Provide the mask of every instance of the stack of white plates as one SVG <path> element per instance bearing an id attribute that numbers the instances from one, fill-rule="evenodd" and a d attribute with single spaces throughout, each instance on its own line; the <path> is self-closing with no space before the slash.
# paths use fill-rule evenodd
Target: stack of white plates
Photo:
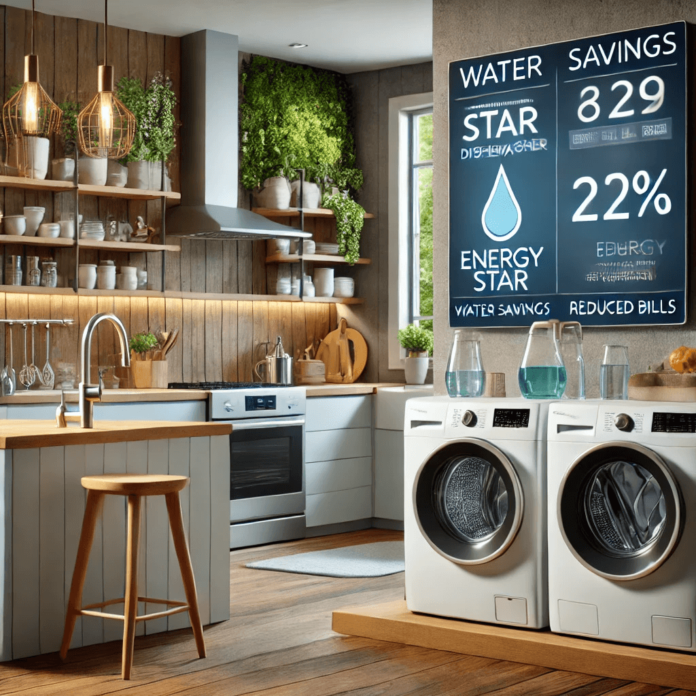
<path id="1" fill-rule="evenodd" d="M 290 278 L 278 278 L 276 286 L 276 294 L 283 295 L 287 295 L 291 294 L 292 287 Z"/>
<path id="2" fill-rule="evenodd" d="M 80 228 L 80 238 L 101 241 L 105 239 L 105 232 L 103 223 L 99 220 L 93 221 L 88 221 L 83 222 Z"/>
<path id="3" fill-rule="evenodd" d="M 334 255 L 338 254 L 339 250 L 339 245 L 332 243 L 322 243 L 316 242 L 316 252 L 319 254 L 325 254 Z"/>
<path id="4" fill-rule="evenodd" d="M 334 277 L 334 297 L 349 298 L 354 296 L 354 280 L 349 277 Z"/>
<path id="5" fill-rule="evenodd" d="M 316 250 L 316 246 L 314 241 L 310 239 L 303 240 L 303 255 L 310 255 L 314 254 Z M 293 255 L 294 254 L 298 253 L 298 242 L 294 239 L 291 244 L 290 251 Z"/>

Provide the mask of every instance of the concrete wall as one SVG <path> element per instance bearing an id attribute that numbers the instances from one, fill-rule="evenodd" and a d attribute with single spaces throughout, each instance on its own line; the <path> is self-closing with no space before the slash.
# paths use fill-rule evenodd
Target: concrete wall
<path id="1" fill-rule="evenodd" d="M 448 61 L 461 59 L 572 39 L 682 20 L 696 23 L 696 3 L 691 0 L 587 0 L 581 3 L 573 0 L 433 0 L 434 116 L 434 178 L 435 380 L 435 393 L 445 393 L 444 374 L 453 332 L 449 327 L 448 310 L 448 259 L 449 237 L 448 151 Z M 599 370 L 603 343 L 628 344 L 631 373 L 640 372 L 682 344 L 695 345 L 694 290 L 691 282 L 689 309 L 690 318 L 686 326 L 613 329 L 588 328 L 585 332 L 586 381 L 588 397 L 599 396 Z M 527 329 L 483 330 L 482 354 L 486 371 L 506 372 L 507 396 L 519 395 L 517 372 L 527 333 Z"/>
<path id="2" fill-rule="evenodd" d="M 361 331 L 367 340 L 371 354 L 368 379 L 375 381 L 404 381 L 403 370 L 388 370 L 388 293 L 392 290 L 389 286 L 388 271 L 388 109 L 389 98 L 432 91 L 432 62 L 419 64 L 347 75 L 348 81 L 353 86 L 356 106 L 357 164 L 364 171 L 365 183 L 358 200 L 367 211 L 375 214 L 377 219 L 366 221 L 361 240 L 361 255 L 372 259 L 372 265 L 355 267 L 356 294 L 367 299 L 366 303 L 352 312 L 344 312 L 351 326 Z"/>

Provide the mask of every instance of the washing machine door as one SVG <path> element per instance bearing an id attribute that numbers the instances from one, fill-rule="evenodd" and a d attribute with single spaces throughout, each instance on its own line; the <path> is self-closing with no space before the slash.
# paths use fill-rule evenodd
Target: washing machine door
<path id="1" fill-rule="evenodd" d="M 487 563 L 504 553 L 511 545 L 521 525 L 524 505 L 522 487 L 512 463 L 498 448 L 483 440 L 467 439 L 448 444 L 437 450 L 424 462 L 416 476 L 413 491 L 413 498 L 416 520 L 425 538 L 438 553 L 458 564 L 471 565 Z"/>
<path id="2" fill-rule="evenodd" d="M 600 445 L 588 451 L 574 462 L 562 481 L 557 499 L 557 512 L 560 529 L 567 545 L 578 560 L 595 574 L 617 581 L 637 579 L 650 574 L 666 561 L 678 542 L 684 518 L 682 500 L 677 482 L 662 458 L 646 447 L 636 444 L 615 442 Z"/>

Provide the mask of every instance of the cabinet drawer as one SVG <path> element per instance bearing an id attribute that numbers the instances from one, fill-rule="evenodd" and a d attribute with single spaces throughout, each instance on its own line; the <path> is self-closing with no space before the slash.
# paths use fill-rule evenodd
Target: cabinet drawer
<path id="1" fill-rule="evenodd" d="M 364 457 L 369 457 L 372 453 L 372 431 L 370 427 L 352 429 L 328 431 L 310 432 L 305 434 L 305 462 L 315 462 Z"/>
<path id="2" fill-rule="evenodd" d="M 348 428 L 359 428 L 372 427 L 372 395 L 367 395 L 357 396 L 308 398 L 306 402 L 306 432 L 329 430 L 338 430 Z"/>
<path id="3" fill-rule="evenodd" d="M 370 457 L 331 461 L 309 462 L 305 465 L 306 485 L 306 491 L 307 495 L 337 491 L 368 486 L 372 486 L 372 461 Z"/>
<path id="4" fill-rule="evenodd" d="M 372 514 L 372 487 L 359 488 L 313 495 L 308 495 L 306 502 L 306 511 L 307 527 L 313 527 L 371 518 Z"/>
<path id="5" fill-rule="evenodd" d="M 375 451 L 374 455 L 375 469 L 375 517 L 383 519 L 403 520 L 404 500 L 404 436 L 402 432 L 382 430 L 375 430 Z"/>

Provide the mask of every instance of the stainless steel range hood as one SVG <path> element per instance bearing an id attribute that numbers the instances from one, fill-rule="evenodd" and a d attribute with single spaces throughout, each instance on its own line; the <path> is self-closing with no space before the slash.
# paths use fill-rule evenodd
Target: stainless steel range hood
<path id="1" fill-rule="evenodd" d="M 238 182 L 238 40 L 236 36 L 208 30 L 204 30 L 182 37 L 181 46 L 182 83 L 180 96 L 182 125 L 181 132 L 182 146 L 181 173 L 182 203 L 166 212 L 166 236 L 179 236 L 197 239 L 232 239 L 311 238 L 311 234 L 269 220 L 248 210 L 237 208 Z"/>

